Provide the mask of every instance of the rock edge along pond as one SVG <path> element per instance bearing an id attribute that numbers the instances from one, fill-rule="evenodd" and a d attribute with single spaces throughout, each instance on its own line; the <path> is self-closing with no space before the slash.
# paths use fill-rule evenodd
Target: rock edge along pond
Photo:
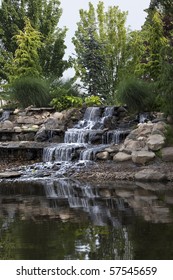
<path id="1" fill-rule="evenodd" d="M 53 166 L 52 171 L 59 169 L 60 163 L 68 162 L 72 163 L 68 170 L 67 175 L 83 179 L 107 180 L 109 179 L 155 181 L 172 181 L 173 177 L 173 147 L 166 146 L 166 136 L 167 124 L 165 120 L 158 115 L 150 117 L 145 114 L 141 115 L 138 119 L 133 117 L 129 117 L 125 107 L 108 106 L 106 107 L 94 107 L 84 108 L 80 110 L 73 109 L 62 112 L 54 112 L 52 108 L 34 108 L 30 107 L 23 111 L 18 110 L 8 113 L 4 112 L 5 118 L 1 116 L 0 131 L 1 138 L 0 147 L 2 171 L 9 167 L 14 171 L 21 170 L 19 167 L 15 170 L 15 165 L 31 164 L 37 161 L 50 162 Z M 10 173 L 1 172 L 1 178 L 9 177 Z M 81 163 L 81 161 L 89 162 L 93 161 L 92 165 Z M 74 168 L 76 165 L 81 168 Z M 18 175 L 22 175 L 21 171 Z M 80 164 L 75 163 L 80 161 Z"/>

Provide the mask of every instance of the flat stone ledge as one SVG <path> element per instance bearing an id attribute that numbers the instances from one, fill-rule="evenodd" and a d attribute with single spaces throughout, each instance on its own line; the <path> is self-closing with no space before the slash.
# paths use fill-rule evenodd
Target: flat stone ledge
<path id="1" fill-rule="evenodd" d="M 0 179 L 4 179 L 2 178 L 6 179 L 13 178 L 17 178 L 21 176 L 23 174 L 19 172 L 14 172 L 8 171 L 10 172 L 1 172 L 0 175 Z"/>
<path id="2" fill-rule="evenodd" d="M 144 169 L 140 171 L 134 175 L 135 179 L 138 181 L 151 181 L 156 182 L 163 181 L 167 181 L 167 177 L 166 174 L 161 173 L 155 170 L 149 169 Z"/>

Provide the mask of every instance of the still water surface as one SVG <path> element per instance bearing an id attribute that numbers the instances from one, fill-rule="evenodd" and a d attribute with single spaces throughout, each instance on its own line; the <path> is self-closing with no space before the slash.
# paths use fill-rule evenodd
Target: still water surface
<path id="1" fill-rule="evenodd" d="M 173 185 L 111 182 L 97 185 L 82 183 L 63 178 L 52 181 L 47 180 L 0 181 L 0 259 L 33 260 L 56 259 L 60 260 L 71 259 L 91 260 L 128 259 L 154 259 L 173 259 Z"/>

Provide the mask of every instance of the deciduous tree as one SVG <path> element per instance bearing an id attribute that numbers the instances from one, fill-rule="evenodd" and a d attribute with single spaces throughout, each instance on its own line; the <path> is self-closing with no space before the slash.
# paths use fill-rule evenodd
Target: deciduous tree
<path id="1" fill-rule="evenodd" d="M 76 72 L 76 76 L 80 78 L 89 93 L 101 96 L 109 102 L 113 102 L 117 84 L 118 84 L 119 80 L 123 74 L 123 68 L 125 67 L 127 59 L 126 55 L 128 53 L 126 48 L 127 38 L 127 30 L 125 26 L 127 12 L 121 12 L 117 6 L 109 7 L 107 11 L 105 11 L 103 2 L 99 2 L 96 10 L 91 2 L 89 6 L 88 12 L 82 9 L 80 11 L 80 20 L 77 25 L 78 27 L 73 40 L 76 53 L 76 58 L 74 64 Z"/>

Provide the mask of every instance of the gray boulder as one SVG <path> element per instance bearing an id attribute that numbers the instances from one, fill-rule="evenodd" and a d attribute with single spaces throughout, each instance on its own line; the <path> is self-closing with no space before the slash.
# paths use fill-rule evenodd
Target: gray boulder
<path id="1" fill-rule="evenodd" d="M 148 148 L 153 151 L 157 151 L 161 149 L 164 146 L 165 142 L 165 137 L 160 134 L 152 134 L 154 135 L 150 135 L 148 138 L 147 143 Z"/>
<path id="2" fill-rule="evenodd" d="M 131 155 L 128 154 L 123 152 L 118 152 L 113 158 L 114 161 L 119 162 L 127 161 L 131 159 Z"/>
<path id="3" fill-rule="evenodd" d="M 143 165 L 148 162 L 152 160 L 153 158 L 154 160 L 155 154 L 153 152 L 147 151 L 136 151 L 132 152 L 132 161 L 135 163 L 139 164 L 143 164 Z"/>

